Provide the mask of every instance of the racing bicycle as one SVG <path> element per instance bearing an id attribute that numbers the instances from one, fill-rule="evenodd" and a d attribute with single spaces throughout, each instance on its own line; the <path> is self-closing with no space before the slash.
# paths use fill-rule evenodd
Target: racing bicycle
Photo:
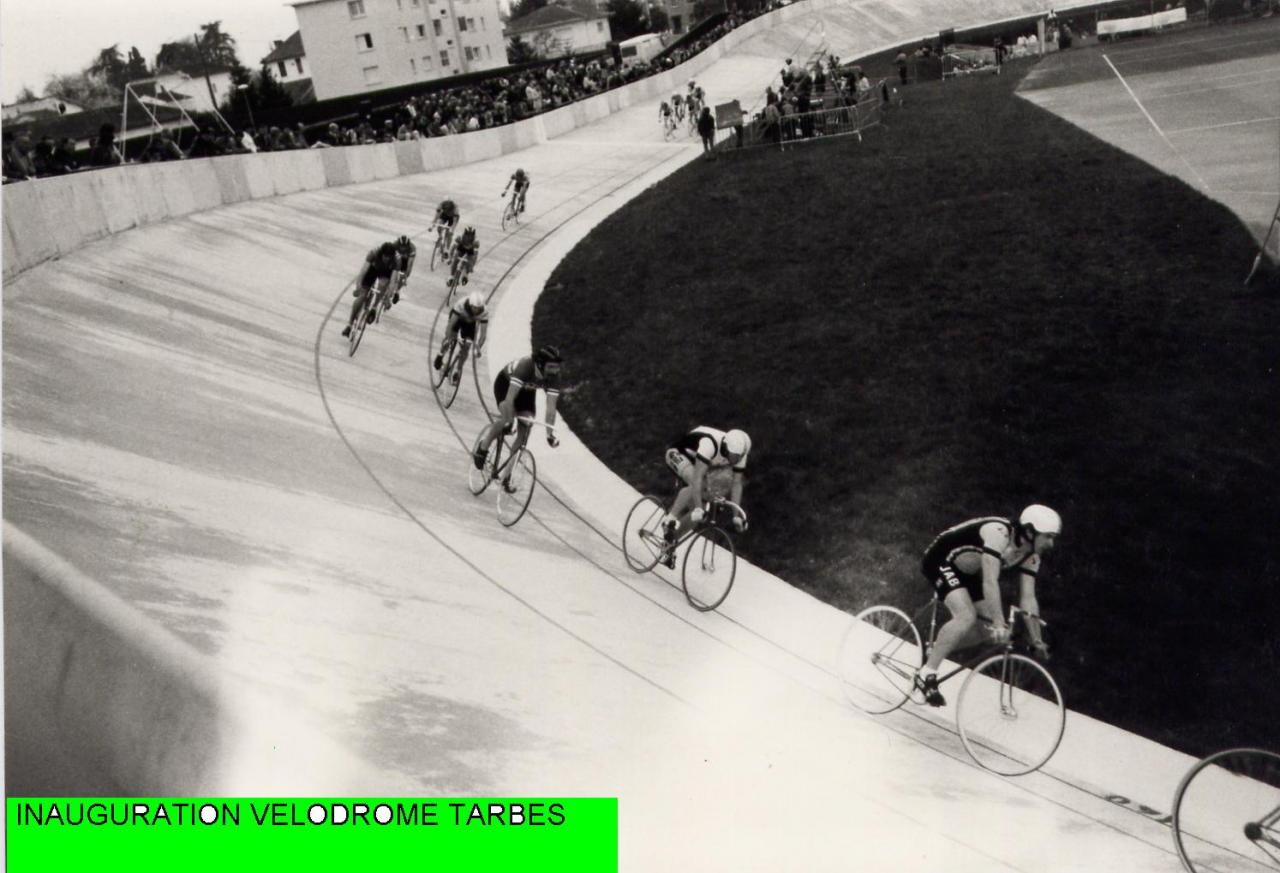
<path id="1" fill-rule="evenodd" d="M 469 487 L 473 495 L 479 496 L 496 479 L 498 483 L 496 504 L 498 519 L 506 528 L 515 525 L 524 515 L 530 503 L 537 479 L 535 457 L 526 442 L 515 452 L 509 451 L 504 460 L 505 435 L 515 434 L 517 425 L 546 427 L 549 432 L 554 432 L 555 427 L 528 416 L 518 416 L 506 432 L 492 443 L 483 469 L 477 469 L 469 456 Z M 473 446 L 472 457 L 479 444 L 479 434 Z"/>
<path id="2" fill-rule="evenodd" d="M 1172 827 L 1175 847 L 1185 869 L 1190 873 L 1213 871 L 1239 871 L 1243 873 L 1275 873 L 1280 870 L 1280 754 L 1256 748 L 1235 748 L 1217 752 L 1197 762 L 1186 774 L 1177 787 L 1173 802 Z"/>
<path id="3" fill-rule="evenodd" d="M 458 392 L 468 353 L 474 342 L 470 338 L 459 335 L 451 343 L 439 370 L 434 370 L 432 374 L 432 386 L 442 407 L 446 409 L 450 408 Z"/>
<path id="4" fill-rule="evenodd" d="M 699 611 L 708 612 L 717 609 L 730 593 L 736 573 L 736 551 L 733 540 L 727 531 L 738 518 L 745 530 L 746 514 L 735 502 L 716 496 L 704 503 L 701 518 L 693 524 L 673 543 L 666 542 L 662 528 L 665 512 L 662 502 L 652 495 L 644 495 L 633 505 L 624 523 L 623 552 L 628 565 L 637 573 L 649 572 L 669 553 L 674 557 L 683 547 L 684 553 L 681 568 L 681 586 L 688 603 Z"/>
<path id="5" fill-rule="evenodd" d="M 447 262 L 453 241 L 453 225 L 437 222 L 433 228 L 436 232 L 436 238 L 433 246 L 430 264 L 430 267 L 433 271 L 437 261 Z"/>
<path id="6" fill-rule="evenodd" d="M 364 294 L 349 336 L 349 355 L 353 357 L 361 342 L 366 329 L 369 325 L 380 319 L 381 314 L 389 310 L 394 295 L 403 285 L 403 276 L 400 271 L 394 271 L 389 278 L 375 280 L 374 287 Z"/>
<path id="7" fill-rule="evenodd" d="M 518 188 L 513 190 L 511 195 L 504 208 L 501 219 L 501 227 L 505 231 L 510 223 L 519 224 L 519 217 L 523 203 L 522 198 L 524 193 Z"/>
<path id="8" fill-rule="evenodd" d="M 460 287 L 466 284 L 472 269 L 471 257 L 460 254 L 455 250 L 452 256 L 452 261 L 450 275 L 447 281 L 447 301 L 452 302 L 455 294 Z"/>
<path id="9" fill-rule="evenodd" d="M 1042 767 L 1056 751 L 1064 733 L 1066 712 L 1061 693 L 1050 672 L 1033 658 L 1014 650 L 1025 646 L 1025 623 L 1043 621 L 1012 604 L 1009 611 L 1010 638 L 1006 642 L 982 647 L 976 656 L 938 676 L 939 685 L 968 670 L 954 701 L 957 728 L 967 753 L 983 768 L 1005 776 L 1025 775 Z M 910 701 L 921 706 L 925 699 L 914 687 L 914 680 L 937 636 L 939 601 L 935 598 L 912 619 L 895 606 L 875 605 L 858 613 L 842 640 L 838 672 L 847 698 L 851 703 L 870 714 L 886 714 Z M 927 644 L 923 644 L 917 625 L 929 613 Z"/>

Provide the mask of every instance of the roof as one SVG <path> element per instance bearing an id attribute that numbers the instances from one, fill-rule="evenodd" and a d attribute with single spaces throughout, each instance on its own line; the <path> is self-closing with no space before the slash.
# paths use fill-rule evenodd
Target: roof
<path id="1" fill-rule="evenodd" d="M 533 12 L 510 21 L 504 31 L 507 36 L 575 22 L 607 18 L 606 14 L 600 12 L 588 3 L 574 6 L 548 5 Z"/>
<path id="2" fill-rule="evenodd" d="M 300 30 L 295 32 L 279 45 L 261 61 L 262 66 L 280 61 L 305 56 Z"/>
<path id="3" fill-rule="evenodd" d="M 57 140 L 67 136 L 77 140 L 84 140 L 96 136 L 104 123 L 111 123 L 115 128 L 118 136 L 121 132 L 121 110 L 117 107 L 89 109 L 83 112 L 45 120 L 36 120 L 20 126 L 29 130 L 35 140 L 47 135 Z M 148 107 L 162 124 L 183 123 L 183 114 L 174 108 L 153 104 Z M 140 107 L 132 106 L 128 116 L 128 131 L 151 127 L 151 121 Z"/>
<path id="4" fill-rule="evenodd" d="M 133 93 L 140 97 L 148 97 L 168 102 L 172 102 L 191 99 L 190 95 L 182 93 L 164 85 L 156 79 L 139 80 L 129 83 Z"/>
<path id="5" fill-rule="evenodd" d="M 291 98 L 294 106 L 316 102 L 315 90 L 312 80 L 309 78 L 278 82 Z"/>

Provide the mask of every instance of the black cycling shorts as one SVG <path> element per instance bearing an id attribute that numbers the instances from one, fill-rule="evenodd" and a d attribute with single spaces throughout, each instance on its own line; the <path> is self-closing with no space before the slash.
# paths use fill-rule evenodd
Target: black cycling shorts
<path id="1" fill-rule="evenodd" d="M 975 604 L 984 599 L 983 588 L 981 576 L 966 575 L 962 573 L 950 563 L 942 563 L 939 567 L 931 580 L 938 600 L 944 600 L 953 591 L 960 589 L 968 590 L 971 600 Z"/>
<path id="2" fill-rule="evenodd" d="M 517 416 L 534 416 L 536 412 L 536 405 L 535 390 L 525 387 L 520 389 L 514 400 L 515 411 Z M 499 374 L 494 383 L 494 396 L 499 404 L 505 401 L 510 385 L 510 379 L 505 367 Z"/>

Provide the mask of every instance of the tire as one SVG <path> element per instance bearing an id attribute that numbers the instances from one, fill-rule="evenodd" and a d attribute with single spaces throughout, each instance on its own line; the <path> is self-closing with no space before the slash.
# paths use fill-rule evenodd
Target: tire
<path id="1" fill-rule="evenodd" d="M 691 539 L 686 549 L 682 565 L 681 580 L 683 590 L 689 604 L 699 611 L 706 612 L 714 610 L 722 604 L 731 590 L 736 572 L 736 551 L 731 537 L 720 528 L 713 525 L 706 525 Z"/>
<path id="2" fill-rule="evenodd" d="M 1206 871 L 1243 871 L 1247 873 L 1272 873 L 1280 869 L 1280 754 L 1259 749 L 1241 748 L 1220 751 L 1196 763 L 1182 779 L 1176 790 L 1173 802 L 1172 827 L 1175 847 L 1185 869 L 1191 873 Z"/>
<path id="3" fill-rule="evenodd" d="M 497 499 L 498 519 L 505 527 L 511 527 L 518 523 L 528 509 L 536 483 L 536 462 L 533 453 L 522 447 L 517 454 L 507 466 L 509 473 L 511 492 L 500 481 Z"/>
<path id="4" fill-rule="evenodd" d="M 912 620 L 901 610 L 891 606 L 881 605 L 867 608 L 857 614 L 843 637 L 838 658 L 838 672 L 846 699 L 856 707 L 871 714 L 883 714 L 896 710 L 910 699 L 915 674 L 924 664 L 924 651 L 920 635 Z"/>
<path id="5" fill-rule="evenodd" d="M 358 348 L 368 325 L 368 318 L 369 306 L 368 302 L 371 292 L 367 292 L 364 300 L 358 312 L 356 321 L 352 326 L 351 334 L 349 338 L 349 356 L 353 356 Z"/>
<path id="6" fill-rule="evenodd" d="M 661 522 L 665 512 L 659 500 L 651 495 L 647 495 L 640 498 L 630 510 L 624 523 L 622 546 L 625 560 L 632 570 L 638 573 L 646 573 L 655 567 L 662 554 L 662 543 Z"/>
<path id="7" fill-rule="evenodd" d="M 457 350 L 458 343 L 455 341 L 452 346 L 448 355 L 443 358 L 441 368 L 438 370 L 432 369 L 430 376 L 433 389 L 439 397 L 440 392 L 439 389 L 444 383 L 452 367 Z"/>
<path id="8" fill-rule="evenodd" d="M 472 459 L 468 460 L 469 475 L 468 479 L 469 489 L 473 495 L 480 496 L 493 480 L 496 467 L 500 459 L 502 440 L 500 435 L 490 446 L 489 453 L 483 470 L 477 469 Z M 479 435 L 473 445 L 472 457 L 474 457 L 474 451 L 479 442 Z"/>
<path id="9" fill-rule="evenodd" d="M 513 201 L 508 201 L 503 211 L 501 219 L 501 226 L 503 231 L 507 230 L 508 224 L 514 221 L 515 215 L 513 205 Z"/>
<path id="10" fill-rule="evenodd" d="M 1040 768 L 1058 749 L 1065 727 L 1065 707 L 1058 686 L 1047 670 L 1033 659 L 1024 655 L 1000 653 L 985 659 L 967 675 L 956 700 L 957 725 L 964 746 L 974 760 L 985 769 L 1006 776 L 1024 775 Z"/>
<path id="11" fill-rule="evenodd" d="M 443 235 L 437 230 L 436 239 L 432 251 L 430 262 L 430 269 L 434 271 L 437 261 L 441 259 L 443 254 Z"/>

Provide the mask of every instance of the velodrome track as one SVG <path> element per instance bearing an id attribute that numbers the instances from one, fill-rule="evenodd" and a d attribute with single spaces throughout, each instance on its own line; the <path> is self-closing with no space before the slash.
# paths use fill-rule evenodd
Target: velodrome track
<path id="1" fill-rule="evenodd" d="M 628 502 L 619 485 L 571 438 L 555 454 L 535 440 L 541 474 L 551 490 L 537 494 L 530 516 L 509 532 L 496 523 L 489 494 L 475 500 L 466 492 L 466 444 L 485 420 L 475 387 L 489 384 L 490 369 L 527 349 L 528 311 L 551 266 L 603 216 L 695 155 L 696 147 L 661 142 L 653 103 L 517 154 L 448 171 L 237 205 L 118 235 L 26 272 L 4 288 L 5 518 L 173 631 L 236 683 L 260 689 L 371 767 L 339 787 L 364 794 L 619 795 L 623 870 L 1177 870 L 1162 814 L 1187 758 L 1087 719 L 1072 717 L 1063 748 L 1043 773 L 1015 780 L 996 778 L 971 764 L 949 726 L 906 711 L 876 721 L 848 709 L 831 672 L 845 617 L 757 571 L 743 570 L 723 614 L 695 615 L 666 578 L 631 576 L 614 544 Z M 443 277 L 418 266 L 405 300 L 350 359 L 338 334 L 355 267 L 372 242 L 403 231 L 421 234 L 441 198 L 452 195 L 480 230 L 483 256 L 472 287 L 494 292 L 495 332 L 477 377 L 445 416 L 428 389 L 426 339 L 443 295 Z M 698 76 L 714 101 L 737 96 L 750 106 L 780 65 L 775 32 Z M 536 180 L 527 222 L 511 235 L 497 228 L 501 185 L 518 164 Z M 255 773 L 235 771 L 207 789 L 253 793 Z M 803 21 L 789 25 L 797 40 L 814 30 Z"/>

